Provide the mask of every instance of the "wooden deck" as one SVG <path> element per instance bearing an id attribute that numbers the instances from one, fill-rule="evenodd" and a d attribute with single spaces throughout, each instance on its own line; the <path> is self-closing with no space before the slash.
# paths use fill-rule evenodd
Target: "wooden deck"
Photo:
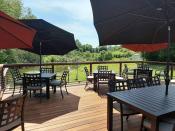
<path id="1" fill-rule="evenodd" d="M 107 100 L 105 95 L 100 95 L 100 96 L 92 90 L 90 89 L 85 90 L 83 85 L 79 86 L 68 87 L 69 95 L 67 95 L 64 91 L 64 99 L 62 99 L 59 90 L 58 90 L 56 94 L 51 93 L 51 97 L 48 101 L 46 98 L 42 98 L 42 102 L 40 104 L 39 99 L 39 98 L 34 97 L 30 98 L 28 97 L 26 102 L 25 109 L 25 127 L 26 131 L 82 131 L 106 131 L 107 129 Z M 124 129 L 127 131 L 139 131 L 140 124 L 141 118 L 138 114 L 137 116 L 132 116 L 128 119 L 130 120 L 124 122 Z M 120 119 L 119 112 L 115 111 L 114 112 L 114 130 L 120 131 Z M 20 126 L 19 128 L 15 129 L 15 131 L 19 131 L 21 130 Z"/>

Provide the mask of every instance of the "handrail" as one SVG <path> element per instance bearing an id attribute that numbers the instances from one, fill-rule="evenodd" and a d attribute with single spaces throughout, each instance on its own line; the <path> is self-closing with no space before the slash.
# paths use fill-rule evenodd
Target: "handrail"
<path id="1" fill-rule="evenodd" d="M 164 65 L 168 64 L 166 62 L 152 61 L 94 61 L 96 62 L 92 61 L 94 62 L 60 62 L 54 63 L 56 62 L 52 63 L 43 63 L 42 66 L 52 66 L 54 69 L 54 66 L 59 65 L 76 65 L 89 64 L 90 68 L 90 72 L 92 75 L 92 68 L 94 64 L 119 64 L 119 75 L 123 74 L 122 73 L 122 68 L 123 66 L 121 65 L 128 63 L 140 63 L 155 64 Z M 4 69 L 5 68 L 20 67 L 18 68 L 23 67 L 27 67 L 40 66 L 39 62 L 38 64 L 30 63 L 22 63 L 20 64 L 3 64 L 2 67 L 3 67 L 1 72 L 2 73 L 3 73 Z M 175 63 L 173 62 L 169 62 L 170 66 L 171 75 L 171 79 L 173 75 L 173 66 L 175 66 Z M 1 79 L 1 83 L 2 83 L 4 79 L 2 74 L 1 73 L 2 80 Z"/>

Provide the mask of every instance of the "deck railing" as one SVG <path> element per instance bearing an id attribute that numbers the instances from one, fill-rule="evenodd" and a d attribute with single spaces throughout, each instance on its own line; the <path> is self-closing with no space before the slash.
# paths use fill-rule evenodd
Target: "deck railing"
<path id="1" fill-rule="evenodd" d="M 41 65 L 44 66 L 53 66 L 51 67 L 56 68 L 58 66 L 63 66 L 61 67 L 68 66 L 76 66 L 77 68 L 77 76 L 78 74 L 78 69 L 80 65 L 85 65 L 89 67 L 90 74 L 91 73 L 93 73 L 94 67 L 100 64 L 113 64 L 114 67 L 116 64 L 116 67 L 115 67 L 118 72 L 117 72 L 119 75 L 120 77 L 122 74 L 122 70 L 124 66 L 124 64 L 133 64 L 137 65 L 139 63 L 153 65 L 158 65 L 156 66 L 162 65 L 166 66 L 166 62 L 149 61 L 103 61 L 101 62 L 67 62 L 51 63 L 46 63 Z M 4 82 L 6 74 L 4 73 L 5 69 L 10 68 L 17 67 L 22 68 L 35 67 L 39 68 L 40 66 L 40 64 L 33 64 L 30 63 L 26 64 L 7 64 L 1 65 L 1 75 L 0 80 L 1 78 L 1 83 L 0 83 L 2 88 L 6 87 L 5 86 L 5 82 Z M 170 71 L 170 77 L 173 78 L 173 70 L 175 66 L 175 63 L 171 62 L 169 63 Z"/>

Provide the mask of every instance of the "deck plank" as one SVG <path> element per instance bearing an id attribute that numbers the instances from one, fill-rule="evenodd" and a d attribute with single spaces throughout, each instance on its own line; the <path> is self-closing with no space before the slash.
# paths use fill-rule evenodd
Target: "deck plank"
<path id="1" fill-rule="evenodd" d="M 84 89 L 84 85 L 82 85 L 78 86 L 68 87 L 69 95 L 67 95 L 65 91 L 64 94 L 64 99 L 61 99 L 61 96 L 59 90 L 54 95 L 51 90 L 51 98 L 48 100 L 42 97 L 42 101 L 43 102 L 39 103 L 39 99 L 34 97 L 30 98 L 28 97 L 26 101 L 25 110 L 25 130 L 28 131 L 84 131 L 106 131 L 107 129 L 107 123 L 106 125 L 107 119 L 107 100 L 105 95 L 100 96 L 92 90 L 86 90 Z M 125 131 L 139 131 L 140 126 L 141 116 L 139 115 L 135 115 L 137 116 L 131 116 L 127 122 L 125 119 L 124 126 Z M 120 119 L 119 112 L 115 111 L 114 112 L 114 130 L 120 130 Z M 22 129 L 19 127 L 15 129 L 15 131 L 19 131 Z"/>

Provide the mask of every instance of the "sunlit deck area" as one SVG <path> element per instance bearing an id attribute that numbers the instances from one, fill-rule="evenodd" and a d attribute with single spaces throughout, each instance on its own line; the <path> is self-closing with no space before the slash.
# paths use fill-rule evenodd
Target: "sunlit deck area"
<path id="1" fill-rule="evenodd" d="M 82 84 L 83 85 L 74 86 L 70 86 L 68 87 L 69 95 L 67 95 L 65 91 L 64 94 L 64 99 L 62 99 L 58 88 L 56 95 L 51 92 L 51 96 L 49 100 L 45 99 L 47 98 L 42 98 L 42 102 L 40 104 L 39 98 L 34 97 L 30 98 L 28 95 L 26 102 L 25 109 L 25 130 L 28 131 L 40 130 L 41 131 L 47 130 L 58 131 L 68 130 L 72 131 L 76 131 L 80 130 L 85 131 L 103 131 L 107 130 L 107 99 L 105 93 L 107 91 L 103 90 L 100 96 L 96 93 L 90 88 L 84 89 L 84 85 Z M 138 114 L 137 116 L 131 116 L 128 121 L 127 123 L 125 119 L 124 125 L 124 129 L 128 131 L 135 131 L 139 130 L 141 118 Z M 114 112 L 114 130 L 120 130 L 120 117 L 119 112 L 115 111 Z M 21 130 L 20 126 L 19 128 L 15 129 L 15 131 L 19 131 Z"/>

